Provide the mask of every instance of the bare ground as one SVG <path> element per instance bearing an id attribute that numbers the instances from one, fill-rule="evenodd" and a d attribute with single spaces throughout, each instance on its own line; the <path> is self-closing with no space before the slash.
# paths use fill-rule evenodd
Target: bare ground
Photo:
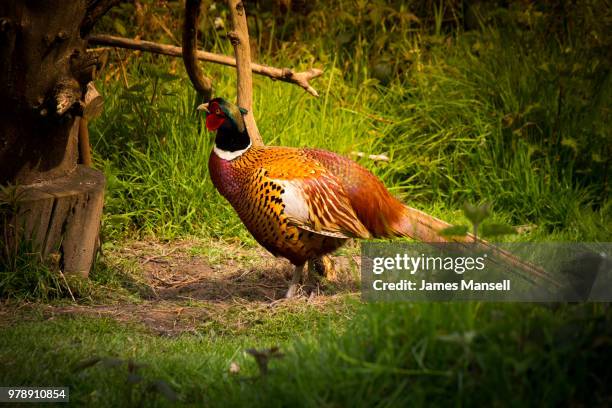
<path id="1" fill-rule="evenodd" d="M 331 313 L 345 313 L 346 297 L 356 297 L 358 262 L 355 247 L 349 247 L 333 258 L 337 275 L 333 282 L 323 279 L 303 287 L 298 298 L 287 300 L 283 299 L 294 267 L 285 260 L 274 257 L 261 248 L 247 248 L 237 243 L 223 243 L 216 241 L 183 240 L 167 243 L 152 241 L 130 241 L 106 249 L 101 261 L 91 277 L 94 283 L 89 285 L 92 295 L 80 299 L 77 289 L 77 301 L 70 304 L 0 303 L 0 326 L 25 320 L 52 320 L 60 316 L 82 316 L 111 318 L 121 322 L 142 324 L 155 333 L 171 336 L 186 332 L 193 332 L 208 326 L 231 333 L 247 330 L 262 319 L 278 313 L 299 313 L 314 309 Z"/>

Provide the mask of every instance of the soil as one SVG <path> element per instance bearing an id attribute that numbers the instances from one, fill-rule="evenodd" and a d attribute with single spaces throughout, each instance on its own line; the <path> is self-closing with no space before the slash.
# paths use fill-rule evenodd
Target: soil
<path id="1" fill-rule="evenodd" d="M 100 264 L 113 273 L 114 279 L 119 281 L 126 295 L 114 296 L 112 284 L 92 285 L 99 295 L 85 299 L 76 298 L 76 302 L 57 304 L 0 302 L 0 327 L 25 320 L 52 320 L 60 316 L 80 316 L 112 318 L 120 322 L 141 324 L 153 332 L 161 335 L 172 336 L 201 329 L 203 326 L 220 327 L 231 332 L 247 329 L 249 325 L 261 319 L 261 313 L 267 314 L 288 311 L 298 312 L 307 308 L 314 308 L 341 313 L 343 308 L 332 307 L 343 303 L 347 296 L 357 297 L 359 263 L 356 246 L 350 247 L 341 255 L 332 257 L 336 273 L 333 282 L 319 276 L 308 280 L 295 299 L 283 299 L 294 267 L 287 260 L 273 257 L 262 248 L 246 248 L 239 244 L 184 240 L 167 243 L 156 241 L 138 241 L 122 242 L 119 247 L 106 248 Z M 98 272 L 94 271 L 91 279 L 96 282 Z M 99 296 L 100 291 L 113 292 Z"/>

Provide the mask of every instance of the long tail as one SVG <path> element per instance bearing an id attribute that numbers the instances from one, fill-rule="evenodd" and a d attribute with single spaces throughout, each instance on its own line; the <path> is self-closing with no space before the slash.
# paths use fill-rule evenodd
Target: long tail
<path id="1" fill-rule="evenodd" d="M 481 251 L 485 251 L 491 254 L 490 260 L 496 262 L 514 267 L 534 277 L 548 282 L 558 287 L 562 286 L 549 272 L 538 266 L 525 261 L 505 250 L 501 249 L 490 243 L 471 234 L 464 236 L 445 236 L 441 231 L 452 226 L 448 223 L 424 212 L 408 206 L 404 206 L 404 213 L 399 223 L 395 225 L 393 229 L 399 232 L 400 234 L 422 242 L 429 243 L 455 242 L 465 246 L 466 250 L 471 249 L 476 249 Z"/>

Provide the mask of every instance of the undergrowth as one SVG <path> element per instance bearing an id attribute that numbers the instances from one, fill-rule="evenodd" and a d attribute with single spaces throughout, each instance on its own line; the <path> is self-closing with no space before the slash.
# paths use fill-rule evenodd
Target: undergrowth
<path id="1" fill-rule="evenodd" d="M 567 240 L 606 240 L 610 237 L 612 212 L 608 185 L 611 152 L 609 131 L 611 88 L 607 25 L 596 18 L 596 2 L 575 6 L 570 17 L 549 6 L 490 8 L 483 6 L 466 9 L 454 2 L 431 4 L 429 10 L 416 6 L 340 2 L 337 10 L 322 13 L 317 2 L 288 19 L 282 20 L 263 3 L 258 3 L 250 20 L 256 58 L 264 63 L 301 69 L 322 65 L 326 74 L 313 82 L 322 96 L 316 100 L 294 86 L 255 76 L 254 113 L 266 144 L 319 147 L 347 155 L 355 151 L 390 155 L 391 163 L 378 166 L 366 159 L 360 160 L 409 204 L 427 210 L 435 205 L 452 212 L 466 202 L 491 202 L 494 211 L 506 214 L 513 225 L 535 224 L 544 234 L 560 234 Z M 98 82 L 107 98 L 104 116 L 95 123 L 92 135 L 98 166 L 104 168 L 109 181 L 104 232 L 111 238 L 133 234 L 156 235 L 169 238 L 185 234 L 218 237 L 235 237 L 253 243 L 235 215 L 213 188 L 206 169 L 213 136 L 202 128 L 202 118 L 195 113 L 196 96 L 176 60 L 154 56 L 119 53 L 107 61 L 105 77 Z M 227 11 L 220 5 L 206 13 L 203 46 L 215 52 L 232 53 L 222 31 L 211 30 L 213 17 L 227 18 Z M 236 96 L 234 70 L 208 65 L 204 68 L 214 81 L 215 95 L 232 99 Z M 171 40 L 163 30 L 145 32 L 149 38 Z M 155 16 L 154 7 L 144 10 Z"/>
<path id="2" fill-rule="evenodd" d="M 609 196 L 610 150 L 610 8 L 605 1 L 531 3 L 362 1 L 343 0 L 329 8 L 329 1 L 247 2 L 254 55 L 259 62 L 302 69 L 320 65 L 326 74 L 312 83 L 322 96 L 316 100 L 295 86 L 254 77 L 254 111 L 259 128 L 267 144 L 320 147 L 350 156 L 353 151 L 390 156 L 388 164 L 359 159 L 405 201 L 450 222 L 465 223 L 460 208 L 466 202 L 491 203 L 494 221 L 530 229 L 516 240 L 610 241 L 612 212 Z M 244 304 L 233 305 L 231 313 L 172 339 L 153 335 L 142 327 L 98 318 L 56 318 L 47 322 L 21 322 L 0 331 L 0 385 L 62 384 L 71 387 L 71 400 L 76 404 L 122 406 L 141 400 L 152 406 L 170 405 L 175 397 L 185 404 L 219 406 L 286 406 L 527 405 L 610 405 L 610 313 L 607 305 L 532 305 L 467 303 L 365 304 L 351 303 L 330 317 L 305 304 L 300 313 L 266 306 L 245 314 Z M 178 59 L 107 50 L 98 86 L 106 101 L 103 116 L 92 123 L 91 135 L 96 164 L 108 177 L 102 233 L 107 248 L 126 239 L 153 235 L 163 240 L 189 235 L 207 239 L 237 240 L 247 246 L 255 245 L 233 211 L 212 187 L 206 166 L 213 139 L 194 110 L 198 101 Z M 118 7 L 100 24 L 98 31 L 178 44 L 181 2 L 143 0 Z M 22 247 L 8 264 L 1 264 L 0 298 L 7 293 L 44 300 L 67 295 L 54 265 L 43 266 Z M 116 298 L 138 303 L 148 296 L 138 273 L 126 265 L 105 260 L 96 264 L 90 286 L 70 285 L 77 299 L 110 302 Z M 230 54 L 231 48 L 222 31 L 211 28 L 216 17 L 227 23 L 227 10 L 219 2 L 205 1 L 202 45 L 208 50 Z M 214 79 L 215 95 L 235 99 L 234 70 L 205 64 L 204 69 Z M 245 349 L 277 346 L 283 355 L 263 374 Z M 239 329 L 232 331 L 223 326 L 228 316 Z"/>

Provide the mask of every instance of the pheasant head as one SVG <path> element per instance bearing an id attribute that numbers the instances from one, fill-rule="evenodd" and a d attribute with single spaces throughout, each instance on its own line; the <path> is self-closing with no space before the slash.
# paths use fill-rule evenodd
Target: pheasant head
<path id="1" fill-rule="evenodd" d="M 250 147 L 251 141 L 246 128 L 243 116 L 247 111 L 221 98 L 214 98 L 207 103 L 200 105 L 197 109 L 205 112 L 206 118 L 206 126 L 209 131 L 216 132 L 214 152 L 222 158 L 231 159 L 238 157 Z"/>

